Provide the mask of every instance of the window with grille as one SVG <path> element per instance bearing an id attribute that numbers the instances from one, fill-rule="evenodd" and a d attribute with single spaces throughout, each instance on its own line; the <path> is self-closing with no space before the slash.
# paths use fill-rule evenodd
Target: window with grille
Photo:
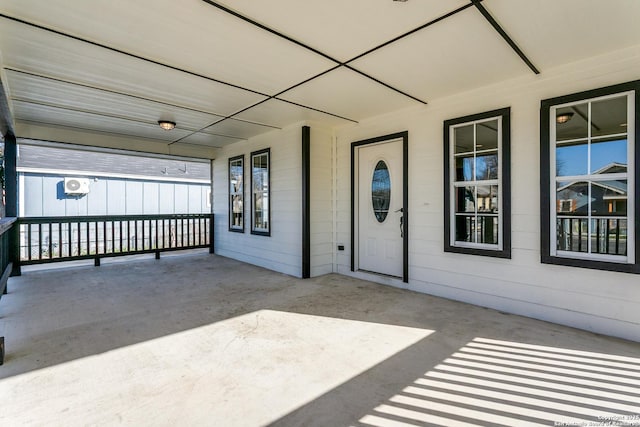
<path id="1" fill-rule="evenodd" d="M 510 257 L 510 244 L 509 227 L 510 223 L 509 188 L 509 150 L 510 108 L 488 112 L 445 121 L 445 222 L 445 251 L 504 257 Z"/>
<path id="2" fill-rule="evenodd" d="M 637 272 L 636 259 L 637 238 L 633 230 L 637 220 L 636 197 L 637 164 L 636 159 L 637 97 L 638 81 L 541 101 L 541 174 L 543 179 L 542 198 L 543 262 L 622 271 Z"/>

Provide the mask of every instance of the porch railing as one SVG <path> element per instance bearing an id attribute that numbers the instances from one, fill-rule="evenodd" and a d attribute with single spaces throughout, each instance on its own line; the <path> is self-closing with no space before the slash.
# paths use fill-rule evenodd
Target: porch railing
<path id="1" fill-rule="evenodd" d="M 4 218 L 0 220 L 0 295 L 5 294 L 7 281 L 10 274 L 12 265 L 11 264 L 11 234 L 16 218 Z"/>
<path id="2" fill-rule="evenodd" d="M 627 218 L 618 216 L 591 216 L 591 235 L 589 235 L 589 218 L 582 216 L 557 215 L 557 241 L 558 249 L 562 250 L 578 252 L 588 252 L 589 240 L 591 244 L 591 252 L 594 253 L 614 255 L 627 255 Z"/>
<path id="3" fill-rule="evenodd" d="M 100 258 L 134 254 L 153 253 L 159 258 L 160 252 L 209 247 L 212 252 L 213 214 L 174 214 L 170 215 L 154 215 L 35 217 L 23 217 L 18 219 L 19 235 L 19 263 L 25 265 L 84 259 L 95 259 L 95 265 L 100 265 Z"/>
<path id="4" fill-rule="evenodd" d="M 13 267 L 12 258 L 12 243 L 14 229 L 16 218 L 4 218 L 0 220 L 0 298 L 7 293 L 7 282 Z M 4 364 L 4 356 L 5 352 L 4 343 L 4 337 L 0 335 L 0 365 Z"/>

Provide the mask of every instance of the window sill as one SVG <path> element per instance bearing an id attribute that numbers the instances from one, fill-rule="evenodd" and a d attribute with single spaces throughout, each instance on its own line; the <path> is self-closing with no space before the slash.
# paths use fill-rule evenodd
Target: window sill
<path id="1" fill-rule="evenodd" d="M 484 256 L 498 258 L 509 259 L 511 258 L 511 254 L 510 250 L 506 249 L 491 249 L 475 247 L 466 247 L 446 245 L 444 249 L 445 252 L 465 254 L 469 255 Z"/>
<path id="2" fill-rule="evenodd" d="M 592 259 L 584 259 L 563 257 L 546 255 L 541 255 L 541 262 L 544 264 L 549 264 L 574 267 L 593 269 L 607 271 L 622 272 L 627 273 L 640 274 L 640 264 L 634 264 L 614 262 L 604 261 Z"/>

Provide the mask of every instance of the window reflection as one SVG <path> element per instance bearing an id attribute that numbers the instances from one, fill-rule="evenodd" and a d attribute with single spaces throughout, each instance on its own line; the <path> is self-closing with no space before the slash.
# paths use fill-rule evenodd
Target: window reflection
<path id="1" fill-rule="evenodd" d="M 556 141 L 562 141 L 587 138 L 588 136 L 588 119 L 589 107 L 587 103 L 566 107 L 558 108 L 555 115 L 556 125 Z"/>
<path id="2" fill-rule="evenodd" d="M 456 160 L 456 181 L 471 181 L 473 176 L 473 167 L 474 157 L 457 157 Z"/>
<path id="3" fill-rule="evenodd" d="M 454 132 L 455 150 L 454 149 L 455 154 L 472 152 L 474 148 L 474 125 L 468 125 L 455 128 Z"/>
<path id="4" fill-rule="evenodd" d="M 588 145 L 586 141 L 569 145 L 559 145 L 556 149 L 556 176 L 571 176 L 586 175 L 588 168 Z"/>
<path id="5" fill-rule="evenodd" d="M 592 127 L 591 131 L 592 137 L 611 135 L 618 134 L 626 132 L 627 112 L 627 98 L 625 96 L 615 98 L 596 101 L 591 104 L 591 119 Z"/>
<path id="6" fill-rule="evenodd" d="M 244 193 L 244 185 L 243 181 L 244 171 L 244 156 L 229 159 L 229 229 L 232 231 L 242 231 L 244 228 L 244 220 L 243 216 L 244 208 L 243 203 Z"/>
<path id="7" fill-rule="evenodd" d="M 495 154 L 483 155 L 479 155 L 476 159 L 476 169 L 475 180 L 481 180 L 498 179 L 498 157 L 497 153 Z"/>
<path id="8" fill-rule="evenodd" d="M 463 212 L 474 213 L 476 209 L 476 201 L 475 186 L 467 186 L 465 187 L 456 187 L 456 212 L 460 213 Z"/>
<path id="9" fill-rule="evenodd" d="M 550 121 L 555 121 L 556 137 L 554 141 L 556 164 L 551 166 L 551 174 L 555 176 L 556 191 L 555 204 L 556 250 L 597 255 L 627 255 L 627 230 L 629 218 L 628 203 L 628 179 L 629 151 L 634 148 L 629 146 L 627 129 L 630 121 L 628 105 L 630 101 L 630 94 L 617 94 L 611 97 L 602 97 L 556 108 L 550 108 Z"/>
<path id="10" fill-rule="evenodd" d="M 374 214 L 378 222 L 384 222 L 388 214 L 390 204 L 391 188 L 390 176 L 388 168 L 384 161 L 380 160 L 374 169 L 372 181 L 372 206 Z"/>
<path id="11" fill-rule="evenodd" d="M 628 183 L 626 179 L 622 180 L 558 182 L 556 191 L 557 233 L 557 249 L 564 251 L 585 252 L 615 255 L 626 255 L 627 245 Z"/>
<path id="12" fill-rule="evenodd" d="M 481 185 L 477 187 L 477 198 L 478 212 L 485 212 L 498 213 L 498 185 Z"/>
<path id="13" fill-rule="evenodd" d="M 593 216 L 597 215 L 610 216 L 627 216 L 627 180 L 612 180 L 610 181 L 595 181 L 591 183 L 591 205 L 590 210 Z"/>
<path id="14" fill-rule="evenodd" d="M 456 230 L 456 235 L 455 240 L 459 242 L 490 244 L 494 245 L 499 243 L 498 238 L 499 229 L 498 224 L 498 217 L 494 215 L 481 215 L 457 214 L 455 218 Z"/>
<path id="15" fill-rule="evenodd" d="M 591 221 L 591 232 L 590 236 L 591 252 L 599 254 L 620 255 L 627 255 L 627 218 L 593 218 Z"/>
<path id="16" fill-rule="evenodd" d="M 493 120 L 491 121 L 478 123 L 476 126 L 476 151 L 489 150 L 497 150 L 498 146 L 498 120 Z"/>
<path id="17" fill-rule="evenodd" d="M 269 214 L 269 152 L 263 152 L 258 154 L 252 154 L 252 231 L 267 233 L 270 231 L 269 227 L 270 223 Z"/>
<path id="18" fill-rule="evenodd" d="M 591 174 L 623 173 L 627 172 L 627 139 L 620 140 L 596 140 L 591 143 Z"/>
<path id="19" fill-rule="evenodd" d="M 589 211 L 589 183 L 586 181 L 562 181 L 557 183 L 556 188 L 556 212 L 559 214 L 566 214 L 586 216 Z"/>
<path id="20" fill-rule="evenodd" d="M 454 156 L 455 170 L 454 174 L 455 210 L 455 241 L 482 244 L 499 245 L 499 202 L 498 195 L 500 174 L 499 169 L 499 155 L 500 119 L 494 118 L 460 126 L 454 129 Z"/>

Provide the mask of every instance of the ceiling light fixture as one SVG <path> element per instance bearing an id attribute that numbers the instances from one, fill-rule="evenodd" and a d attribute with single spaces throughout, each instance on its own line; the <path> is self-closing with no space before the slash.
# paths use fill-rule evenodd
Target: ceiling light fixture
<path id="1" fill-rule="evenodd" d="M 174 129 L 176 125 L 176 123 L 171 121 L 163 120 L 159 120 L 158 123 L 159 126 L 163 129 L 168 131 Z"/>
<path id="2" fill-rule="evenodd" d="M 565 112 L 567 113 L 558 114 L 556 117 L 556 122 L 559 124 L 563 124 L 567 122 L 573 117 L 574 113 L 572 112 Z"/>

